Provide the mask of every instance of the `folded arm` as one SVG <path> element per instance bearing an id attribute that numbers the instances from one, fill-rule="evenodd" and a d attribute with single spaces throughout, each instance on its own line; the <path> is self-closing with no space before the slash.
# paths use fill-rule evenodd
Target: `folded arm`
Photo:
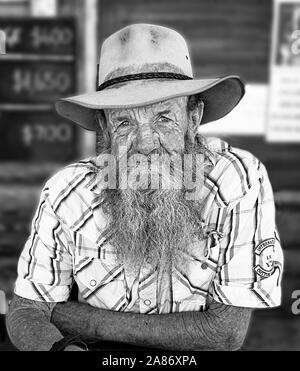
<path id="1" fill-rule="evenodd" d="M 116 312 L 95 308 L 86 304 L 73 302 L 59 303 L 49 303 L 33 301 L 15 296 L 8 315 L 8 329 L 12 342 L 21 350 L 45 350 L 50 349 L 53 343 L 61 339 L 64 334 L 80 335 L 85 340 L 111 341 L 153 348 L 176 350 L 236 350 L 240 348 L 244 340 L 251 315 L 251 309 L 224 305 L 213 301 L 206 312 L 187 312 L 167 314 L 149 315 L 132 313 Z"/>
<path id="2" fill-rule="evenodd" d="M 94 308 L 88 305 L 71 302 L 56 304 L 52 314 L 52 322 L 61 330 L 75 334 L 79 334 L 88 339 L 94 339 L 112 341 L 154 348 L 176 350 L 237 350 L 242 346 L 248 327 L 251 314 L 251 309 L 223 305 L 214 301 L 206 312 L 183 312 L 179 313 L 150 315 L 132 313 L 116 312 Z"/>
<path id="3" fill-rule="evenodd" d="M 63 338 L 63 334 L 50 321 L 52 311 L 56 304 L 56 303 L 39 302 L 14 295 L 9 307 L 6 317 L 6 324 L 8 333 L 11 341 L 19 350 L 28 351 L 49 351 L 53 344 Z"/>

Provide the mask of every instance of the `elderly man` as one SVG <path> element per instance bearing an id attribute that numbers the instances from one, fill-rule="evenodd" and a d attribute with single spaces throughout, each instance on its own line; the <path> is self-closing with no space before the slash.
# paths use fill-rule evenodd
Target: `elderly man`
<path id="1" fill-rule="evenodd" d="M 220 139 L 206 138 L 199 134 L 200 125 L 222 118 L 237 105 L 244 93 L 243 84 L 237 76 L 206 80 L 193 79 L 188 49 L 182 36 L 170 29 L 153 25 L 138 24 L 129 26 L 110 36 L 102 46 L 99 68 L 97 92 L 64 99 L 56 104 L 59 113 L 86 128 L 98 131 L 99 151 L 97 156 L 66 167 L 51 178 L 44 187 L 36 214 L 33 219 L 31 234 L 20 257 L 14 297 L 10 305 L 7 326 L 12 342 L 21 350 L 82 350 L 94 342 L 108 341 L 144 347 L 177 350 L 235 350 L 241 347 L 247 331 L 252 309 L 279 306 L 281 298 L 282 253 L 275 223 L 275 214 L 272 190 L 264 165 L 250 153 L 230 146 Z M 78 301 L 68 301 L 74 281 L 78 287 Z"/>

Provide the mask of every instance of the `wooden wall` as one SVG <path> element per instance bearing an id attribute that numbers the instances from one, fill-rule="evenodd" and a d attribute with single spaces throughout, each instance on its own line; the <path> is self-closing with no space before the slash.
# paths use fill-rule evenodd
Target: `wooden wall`
<path id="1" fill-rule="evenodd" d="M 126 1 L 118 0 L 100 0 L 99 5 L 99 29 L 100 41 L 115 31 L 132 23 L 150 23 L 164 25 L 175 29 L 184 35 L 189 40 L 190 50 L 196 76 L 201 77 L 221 76 L 227 74 L 238 74 L 248 82 L 268 82 L 268 65 L 272 11 L 272 0 L 266 0 L 190 0 L 186 1 L 178 0 L 153 0 L 149 1 L 133 0 Z"/>

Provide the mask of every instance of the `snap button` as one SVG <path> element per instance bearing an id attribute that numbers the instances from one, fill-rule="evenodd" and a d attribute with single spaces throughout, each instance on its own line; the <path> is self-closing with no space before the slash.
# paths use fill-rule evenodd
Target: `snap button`
<path id="1" fill-rule="evenodd" d="M 91 279 L 90 284 L 92 287 L 96 286 L 97 282 L 95 280 L 92 280 Z"/>
<path id="2" fill-rule="evenodd" d="M 202 263 L 201 268 L 205 270 L 206 269 L 208 268 L 208 264 L 206 263 Z"/>
<path id="3" fill-rule="evenodd" d="M 145 299 L 147 300 L 144 300 L 144 304 L 148 306 L 152 303 L 151 302 L 149 299 Z"/>

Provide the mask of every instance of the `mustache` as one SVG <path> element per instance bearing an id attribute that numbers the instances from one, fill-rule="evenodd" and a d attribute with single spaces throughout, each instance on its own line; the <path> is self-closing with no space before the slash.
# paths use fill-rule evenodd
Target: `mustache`
<path id="1" fill-rule="evenodd" d="M 171 155 L 171 153 L 160 141 L 160 145 L 159 147 L 155 147 L 150 153 L 146 155 L 147 157 L 156 154 L 160 155 L 162 154 Z M 132 142 L 128 148 L 127 153 L 128 157 L 132 156 L 130 155 L 138 154 L 145 155 L 145 154 L 141 152 L 134 149 L 133 143 Z"/>

